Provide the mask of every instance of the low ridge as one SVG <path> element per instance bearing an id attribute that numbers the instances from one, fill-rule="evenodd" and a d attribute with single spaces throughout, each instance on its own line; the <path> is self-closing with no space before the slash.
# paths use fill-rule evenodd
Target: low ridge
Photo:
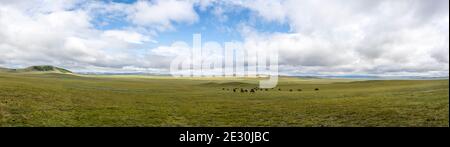
<path id="1" fill-rule="evenodd" d="M 42 65 L 40 66 L 31 66 L 26 68 L 20 69 L 14 69 L 4 68 L 0 67 L 0 72 L 20 72 L 18 73 L 25 72 L 45 72 L 62 73 L 73 73 L 69 70 L 65 69 L 49 65 Z"/>

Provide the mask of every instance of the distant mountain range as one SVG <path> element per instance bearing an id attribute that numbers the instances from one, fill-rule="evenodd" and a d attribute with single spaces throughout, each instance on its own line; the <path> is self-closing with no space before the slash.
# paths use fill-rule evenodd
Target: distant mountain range
<path id="1" fill-rule="evenodd" d="M 399 80 L 406 79 L 404 80 L 410 79 L 414 79 L 418 80 L 422 79 L 426 80 L 427 79 L 447 79 L 450 77 L 437 77 L 419 76 L 380 76 L 362 75 L 343 75 L 341 76 L 294 76 L 292 77 L 307 78 L 323 78 L 334 79 L 332 78 L 339 79 L 361 79 L 380 80 Z"/>
<path id="2" fill-rule="evenodd" d="M 285 75 L 278 75 L 281 77 L 289 77 L 306 78 L 306 79 L 313 78 L 317 78 L 334 79 L 332 78 L 341 79 L 359 79 L 382 80 L 390 80 L 399 79 L 397 80 L 406 79 L 419 79 L 417 80 L 424 79 L 449 79 L 449 77 L 434 77 L 412 76 L 382 76 L 360 75 L 349 75 L 331 76 L 327 75 L 313 76 L 305 76 Z M 26 68 L 20 69 L 16 69 L 6 68 L 0 67 L 0 72 L 23 73 L 28 73 L 26 72 L 35 73 L 59 73 L 68 74 L 68 73 L 72 74 L 73 72 L 69 70 L 49 65 L 42 65 L 40 66 L 31 66 Z M 95 75 L 138 75 L 161 76 L 170 76 L 170 74 L 153 73 L 141 72 L 125 72 L 121 73 L 113 72 L 76 72 L 76 74 Z"/>
<path id="3" fill-rule="evenodd" d="M 18 73 L 35 72 L 41 72 L 58 73 L 73 73 L 72 71 L 65 69 L 53 66 L 47 65 L 44 65 L 40 66 L 31 66 L 26 68 L 20 69 L 16 69 L 4 68 L 0 67 L 0 72 L 9 72 Z"/>

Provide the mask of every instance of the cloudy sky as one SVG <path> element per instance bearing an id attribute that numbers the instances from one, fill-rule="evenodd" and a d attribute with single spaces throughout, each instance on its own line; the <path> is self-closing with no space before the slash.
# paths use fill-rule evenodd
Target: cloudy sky
<path id="1" fill-rule="evenodd" d="M 199 32 L 202 36 L 202 42 L 242 42 L 246 49 L 261 50 L 276 47 L 279 51 L 279 69 L 281 74 L 300 75 L 362 75 L 449 76 L 449 0 L 443 0 L 183 0 L 157 0 L 147 1 L 125 0 L 121 1 L 65 0 L 0 0 L 0 67 L 18 68 L 33 65 L 54 65 L 80 72 L 99 72 L 103 71 L 124 72 L 141 71 L 145 72 L 166 73 L 173 58 L 186 53 L 192 45 L 192 35 Z"/>

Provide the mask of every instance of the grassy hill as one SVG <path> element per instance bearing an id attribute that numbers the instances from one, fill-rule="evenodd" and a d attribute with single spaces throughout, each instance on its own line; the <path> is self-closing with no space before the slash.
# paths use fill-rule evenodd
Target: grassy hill
<path id="1" fill-rule="evenodd" d="M 49 73 L 72 73 L 72 72 L 66 69 L 61 68 L 48 65 L 44 65 L 40 66 L 31 66 L 26 68 L 20 69 L 14 69 L 4 68 L 0 67 L 0 72 L 6 72 L 23 73 L 27 73 L 31 72 L 44 73 L 42 72 Z"/>
<path id="2" fill-rule="evenodd" d="M 162 77 L 152 77 L 146 78 L 131 76 L 96 76 L 52 73 L 36 74 L 18 74 L 5 72 L 0 74 L 0 126 L 318 126 L 434 126 L 449 127 L 449 80 L 380 80 L 358 81 L 335 79 L 305 79 L 289 77 L 281 77 L 277 88 L 251 93 L 233 92 L 232 88 L 242 88 L 247 89 L 254 88 L 257 79 L 232 79 L 220 78 L 198 79 Z"/>

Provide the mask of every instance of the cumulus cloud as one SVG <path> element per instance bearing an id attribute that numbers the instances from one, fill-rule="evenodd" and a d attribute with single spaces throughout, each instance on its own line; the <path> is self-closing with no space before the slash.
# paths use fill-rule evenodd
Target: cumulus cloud
<path id="1" fill-rule="evenodd" d="M 188 1 L 166 0 L 157 0 L 153 2 L 145 1 L 139 1 L 132 6 L 130 14 L 128 17 L 132 22 L 138 25 L 147 27 L 156 28 L 159 30 L 173 29 L 172 23 L 176 22 L 177 23 L 181 22 L 188 23 L 193 23 L 198 20 L 198 16 L 193 7 L 193 3 Z"/>
<path id="2" fill-rule="evenodd" d="M 239 30 L 242 36 L 244 48 L 250 51 L 279 49 L 280 71 L 291 74 L 359 74 L 448 76 L 449 67 L 449 2 L 445 0 L 329 0 L 282 0 L 278 1 L 266 0 L 238 0 L 232 1 L 210 0 L 162 0 L 148 1 L 140 0 L 131 4 L 100 1 L 72 0 L 57 1 L 49 0 L 0 0 L 0 66 L 21 67 L 38 64 L 52 64 L 82 70 L 166 70 L 175 56 L 189 54 L 189 45 L 175 40 L 170 45 L 155 45 L 159 33 L 177 30 L 176 24 L 196 25 L 201 19 L 198 10 L 219 17 L 218 20 L 224 22 L 235 19 L 226 15 L 236 8 L 250 10 L 251 20 L 240 20 Z M 287 25 L 290 30 L 286 32 L 266 32 L 248 21 L 257 21 Z M 109 29 L 99 29 L 103 25 L 116 22 L 122 23 L 124 27 Z M 214 52 L 210 57 L 222 56 Z M 102 19 L 107 21 L 96 22 Z M 147 46 L 153 43 L 153 47 Z"/>
<path id="3" fill-rule="evenodd" d="M 123 40 L 119 38 L 108 37 L 109 31 L 104 32 L 94 29 L 90 22 L 91 18 L 87 12 L 80 10 L 68 11 L 64 8 L 59 9 L 55 8 L 49 9 L 42 13 L 37 12 L 29 13 L 28 8 L 19 9 L 24 6 L 9 5 L 0 7 L 0 36 L 2 36 L 0 39 L 0 60 L 10 65 L 27 66 L 34 64 L 53 64 L 57 65 L 74 64 L 102 64 L 102 62 L 109 62 L 120 58 L 124 54 L 112 50 L 121 47 L 127 46 L 127 40 Z"/>
<path id="4" fill-rule="evenodd" d="M 1 0 L 0 5 L 0 57 L 0 62 L 3 66 L 14 67 L 24 67 L 39 64 L 49 64 L 59 66 L 67 67 L 71 69 L 85 71 L 89 70 L 114 69 L 118 70 L 122 68 L 131 69 L 130 67 L 143 68 L 148 69 L 154 67 L 162 67 L 162 63 L 157 62 L 165 58 L 156 55 L 144 54 L 139 54 L 139 48 L 146 48 L 145 44 L 156 42 L 153 40 L 154 34 L 149 34 L 153 29 L 164 28 L 170 28 L 172 22 L 184 22 L 191 23 L 191 15 L 194 20 L 198 17 L 194 13 L 190 2 L 180 1 L 141 1 L 131 4 L 108 3 L 97 1 L 47 1 L 17 1 Z M 147 28 L 143 31 L 130 27 L 122 29 L 113 29 L 105 30 L 97 29 L 94 23 L 96 17 L 106 16 L 112 19 L 116 17 L 125 17 L 137 27 Z M 189 9 L 191 13 L 184 11 Z M 154 25 L 159 28 L 150 27 Z M 175 13 L 174 10 L 180 10 Z"/>
<path id="5" fill-rule="evenodd" d="M 276 33 L 269 35 L 265 38 L 260 38 L 261 34 L 249 33 L 244 30 L 244 35 L 248 41 L 261 44 L 273 44 L 271 45 L 263 45 L 258 49 L 264 49 L 264 46 L 277 46 L 280 51 L 280 61 L 282 65 L 294 66 L 301 69 L 297 72 L 310 72 L 314 66 L 314 71 L 328 71 L 354 73 L 372 73 L 383 74 L 406 71 L 413 74 L 432 72 L 442 73 L 442 76 L 448 75 L 448 41 L 449 37 L 448 22 L 448 1 L 437 0 L 427 1 L 416 0 L 394 1 L 382 1 L 314 0 L 308 1 L 285 0 L 281 1 L 266 1 L 258 3 L 252 3 L 252 1 L 239 1 L 232 4 L 248 8 L 255 12 L 257 17 L 260 17 L 267 21 L 276 21 L 280 23 L 286 23 L 290 26 L 292 33 Z M 278 13 L 270 13 L 274 10 Z"/>
<path id="6" fill-rule="evenodd" d="M 112 39 L 116 39 L 130 43 L 138 44 L 142 44 L 143 42 L 150 41 L 150 38 L 139 33 L 135 32 L 126 31 L 122 30 L 106 30 L 108 31 L 104 31 L 102 35 L 104 35 L 101 37 L 109 37 Z"/>

